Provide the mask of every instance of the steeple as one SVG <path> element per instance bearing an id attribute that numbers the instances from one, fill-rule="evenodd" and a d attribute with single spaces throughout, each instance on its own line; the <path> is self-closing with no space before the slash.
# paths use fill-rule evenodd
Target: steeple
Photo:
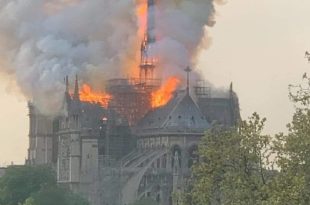
<path id="1" fill-rule="evenodd" d="M 190 72 L 193 70 L 188 66 L 185 70 L 185 71 L 187 74 L 187 81 L 186 90 L 186 94 L 189 95 L 190 91 Z"/>
<path id="2" fill-rule="evenodd" d="M 156 40 L 155 35 L 155 0 L 147 0 L 147 27 L 146 29 L 144 38 L 141 44 L 141 52 L 140 73 L 140 79 L 141 83 L 146 83 L 149 79 L 154 77 L 153 75 L 155 67 L 155 57 L 150 54 L 151 52 L 150 50 L 152 46 L 152 44 L 154 44 Z"/>
<path id="3" fill-rule="evenodd" d="M 68 76 L 65 76 L 64 80 L 65 86 L 65 101 L 68 105 L 70 102 L 71 98 L 69 90 L 69 83 Z"/>
<path id="4" fill-rule="evenodd" d="M 66 89 L 65 93 L 66 91 L 66 94 L 69 94 L 69 83 L 68 76 L 65 77 L 65 83 Z"/>
<path id="5" fill-rule="evenodd" d="M 234 98 L 234 93 L 233 86 L 233 82 L 230 83 L 229 92 L 229 96 L 231 99 Z"/>
<path id="6" fill-rule="evenodd" d="M 78 79 L 78 75 L 76 75 L 75 83 L 75 87 L 74 91 L 73 100 L 75 100 L 80 101 L 79 90 Z"/>

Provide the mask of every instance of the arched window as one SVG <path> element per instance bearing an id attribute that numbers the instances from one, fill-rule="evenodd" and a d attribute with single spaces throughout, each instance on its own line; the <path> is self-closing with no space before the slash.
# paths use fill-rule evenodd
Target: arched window
<path id="1" fill-rule="evenodd" d="M 196 145 L 192 145 L 188 150 L 188 157 L 189 155 L 188 163 L 188 167 L 190 168 L 192 167 L 194 163 L 198 162 L 199 158 L 198 150 L 198 146 L 195 144 Z"/>
<path id="2" fill-rule="evenodd" d="M 172 168 L 176 167 L 175 166 L 175 161 L 178 161 L 179 164 L 178 165 L 179 169 L 180 168 L 182 164 L 181 160 L 182 162 L 181 155 L 181 147 L 178 145 L 174 145 L 172 148 L 172 161 L 171 159 L 172 163 Z"/>

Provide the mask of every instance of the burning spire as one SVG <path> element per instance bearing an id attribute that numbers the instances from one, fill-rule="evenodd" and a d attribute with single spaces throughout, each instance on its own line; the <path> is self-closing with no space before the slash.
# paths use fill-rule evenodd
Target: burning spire
<path id="1" fill-rule="evenodd" d="M 151 51 L 152 44 L 154 44 L 156 40 L 155 33 L 155 0 L 148 0 L 147 3 L 147 27 L 145 33 L 144 39 L 141 44 L 141 52 L 140 73 L 140 81 L 144 83 L 146 83 L 148 79 L 155 77 L 153 75 L 155 67 L 155 57 L 150 54 L 150 49 Z"/>
<path id="2" fill-rule="evenodd" d="M 68 74 L 79 73 L 79 77 L 83 82 L 88 81 L 90 85 L 105 83 L 101 75 L 104 69 L 105 76 L 124 76 L 135 77 L 140 72 L 141 81 L 144 85 L 147 79 L 153 78 L 153 70 L 166 81 L 173 75 L 183 78 L 184 74 L 183 70 L 185 65 L 195 65 L 200 49 L 205 46 L 205 26 L 213 25 L 215 10 L 214 4 L 221 0 L 116 0 L 74 1 L 74 6 L 68 1 L 45 1 L 30 0 L 26 1 L 1 1 L 0 8 L 1 21 L 0 26 L 0 41 L 9 43 L 3 43 L 0 55 L 4 57 L 5 66 L 1 66 L 1 71 L 11 73 L 24 96 L 28 99 L 34 99 L 37 103 L 38 109 L 44 114 L 53 114 L 60 109 L 63 101 L 63 92 L 65 88 L 62 77 Z M 136 63 L 136 52 L 140 52 L 134 49 L 138 38 L 144 38 L 141 46 L 141 58 Z M 101 21 L 93 21 L 93 15 Z M 194 72 L 192 76 L 199 75 Z M 157 66 L 161 68 L 157 72 Z M 139 68 L 135 65 L 139 64 Z M 132 66 L 135 70 L 131 70 Z"/>

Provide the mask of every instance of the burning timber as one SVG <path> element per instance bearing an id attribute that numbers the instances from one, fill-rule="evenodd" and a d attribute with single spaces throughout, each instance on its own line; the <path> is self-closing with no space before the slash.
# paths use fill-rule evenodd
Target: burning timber
<path id="1" fill-rule="evenodd" d="M 152 99 L 151 94 L 160 87 L 161 83 L 161 79 L 145 79 L 142 81 L 140 77 L 140 79 L 130 78 L 132 79 L 113 79 L 108 81 L 108 86 L 107 90 L 113 97 L 109 105 L 109 107 L 122 115 L 128 121 L 129 125 L 134 125 L 140 119 L 150 110 L 152 109 Z"/>

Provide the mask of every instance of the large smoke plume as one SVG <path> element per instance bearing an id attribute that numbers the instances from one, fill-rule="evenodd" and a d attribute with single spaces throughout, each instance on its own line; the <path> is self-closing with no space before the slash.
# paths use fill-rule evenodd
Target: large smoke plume
<path id="1" fill-rule="evenodd" d="M 187 66 L 191 66 L 195 67 L 197 55 L 200 49 L 205 47 L 209 41 L 207 38 L 205 27 L 214 25 L 214 1 L 210 0 L 171 0 L 169 1 L 158 1 L 156 12 L 156 27 L 155 31 L 157 38 L 157 42 L 155 48 L 156 55 L 160 58 L 159 63 L 161 64 L 160 68 L 164 77 L 174 74 L 184 75 L 184 70 Z"/>
<path id="2" fill-rule="evenodd" d="M 141 36 L 138 35 L 139 27 L 139 22 L 136 12 L 137 6 L 146 0 L 14 0 L 0 0 L 0 7 L 0 66 L 1 70 L 14 79 L 22 92 L 29 100 L 35 99 L 42 112 L 53 112 L 61 106 L 64 87 L 63 79 L 65 75 L 73 76 L 77 73 L 82 81 L 90 84 L 96 89 L 103 89 L 105 80 L 109 78 L 131 76 L 138 67 Z M 156 26 L 155 33 L 158 40 L 154 47 L 154 51 L 159 59 L 159 67 L 158 77 L 166 77 L 172 74 L 184 75 L 183 70 L 186 66 L 195 64 L 197 54 L 202 47 L 205 40 L 205 26 L 214 24 L 214 0 L 157 0 L 155 12 L 156 20 Z"/>

